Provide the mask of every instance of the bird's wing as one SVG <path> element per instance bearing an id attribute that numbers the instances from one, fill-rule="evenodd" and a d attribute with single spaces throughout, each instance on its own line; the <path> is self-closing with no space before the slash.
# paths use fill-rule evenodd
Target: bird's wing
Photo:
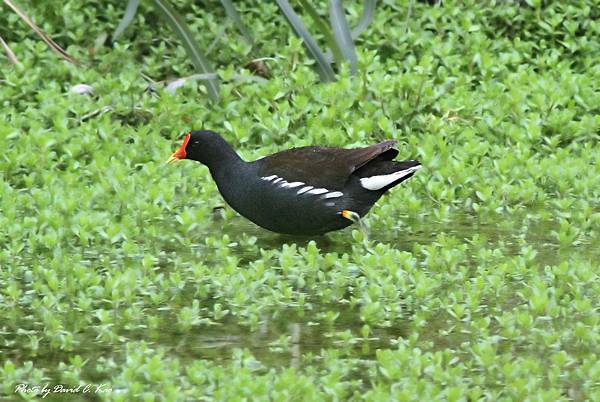
<path id="1" fill-rule="evenodd" d="M 393 147 L 396 141 L 389 140 L 364 148 L 347 149 L 316 147 L 309 147 L 295 148 L 277 153 L 256 161 L 260 165 L 260 175 L 265 178 L 277 177 L 290 183 L 301 183 L 318 188 L 325 188 L 329 190 L 341 190 L 350 176 L 353 172 L 378 156 L 386 152 L 385 159 L 393 159 L 398 153 Z"/>

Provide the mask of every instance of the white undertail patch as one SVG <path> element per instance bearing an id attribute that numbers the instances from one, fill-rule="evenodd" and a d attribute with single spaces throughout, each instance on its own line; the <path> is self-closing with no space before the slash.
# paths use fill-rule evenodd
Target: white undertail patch
<path id="1" fill-rule="evenodd" d="M 360 179 L 360 183 L 363 188 L 374 191 L 379 190 L 396 181 L 408 175 L 421 168 L 421 164 L 407 169 L 384 175 L 379 175 L 363 178 Z"/>

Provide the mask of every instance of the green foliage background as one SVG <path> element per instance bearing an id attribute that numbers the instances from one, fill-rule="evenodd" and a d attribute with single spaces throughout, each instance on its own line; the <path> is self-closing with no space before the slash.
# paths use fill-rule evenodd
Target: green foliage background
<path id="1" fill-rule="evenodd" d="M 271 2 L 237 2 L 239 12 L 257 40 L 252 48 L 231 25 L 220 35 L 227 16 L 219 2 L 174 2 L 222 76 L 221 101 L 210 103 L 200 82 L 188 82 L 173 95 L 160 88 L 151 92 L 143 75 L 159 81 L 192 75 L 185 53 L 152 9 L 144 6 L 118 43 L 99 47 L 97 39 L 114 31 L 125 6 L 119 2 L 48 1 L 21 5 L 48 34 L 87 64 L 77 67 L 59 60 L 11 13 L 3 15 L 1 33 L 22 63 L 12 67 L 2 58 L 0 140 L 0 338 L 2 397 L 13 398 L 15 384 L 109 384 L 113 391 L 93 398 L 112 400 L 270 399 L 275 400 L 479 400 L 600 400 L 600 280 L 598 271 L 600 230 L 600 8 L 595 1 L 444 1 L 441 7 L 406 1 L 380 3 L 371 26 L 358 38 L 359 74 L 354 78 L 343 66 L 336 82 L 320 85 L 302 46 Z M 369 213 L 370 239 L 351 229 L 311 241 L 277 236 L 252 226 L 227 208 L 221 217 L 212 210 L 223 203 L 205 168 L 190 162 L 167 168 L 163 163 L 191 127 L 219 130 L 248 160 L 302 144 L 354 146 L 391 138 L 399 139 L 401 157 L 420 159 L 426 168 L 383 200 Z M 234 75 L 252 75 L 243 66 L 260 56 L 276 58 L 266 62 L 273 78 L 262 84 L 233 79 Z M 94 86 L 95 96 L 71 94 L 70 87 L 82 83 Z M 347 2 L 348 19 L 355 23 L 361 9 L 359 2 Z"/>

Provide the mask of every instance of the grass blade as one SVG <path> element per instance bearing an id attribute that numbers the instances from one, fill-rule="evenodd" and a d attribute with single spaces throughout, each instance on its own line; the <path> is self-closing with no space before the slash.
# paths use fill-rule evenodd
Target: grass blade
<path id="1" fill-rule="evenodd" d="M 57 53 L 64 59 L 74 64 L 78 64 L 78 62 L 75 58 L 71 56 L 55 42 L 52 39 L 52 38 L 39 28 L 26 13 L 21 10 L 12 0 L 4 0 L 4 3 L 8 5 L 22 20 L 26 22 L 43 41 L 53 50 Z"/>
<path id="2" fill-rule="evenodd" d="M 223 23 L 219 31 L 215 36 L 212 42 L 208 47 L 204 53 L 206 57 L 209 57 L 213 50 L 216 46 L 221 40 L 225 34 L 227 29 L 229 25 L 229 22 Z"/>
<path id="3" fill-rule="evenodd" d="M 138 8 L 139 4 L 139 0 L 129 0 L 124 14 L 119 24 L 115 30 L 112 36 L 113 41 L 115 41 L 119 38 L 126 28 L 130 25 L 134 18 Z"/>
<path id="4" fill-rule="evenodd" d="M 376 6 L 377 0 L 366 0 L 364 6 L 362 15 L 356 27 L 351 31 L 351 35 L 354 40 L 368 27 L 372 21 L 374 16 L 374 11 Z"/>
<path id="5" fill-rule="evenodd" d="M 372 21 L 374 16 L 374 12 L 377 0 L 366 0 L 364 6 L 362 15 L 356 27 L 351 30 L 351 36 L 353 40 L 356 40 L 359 36 L 368 26 Z M 327 52 L 325 56 L 327 60 L 333 60 L 334 56 L 332 52 Z"/>
<path id="6" fill-rule="evenodd" d="M 183 77 L 172 81 L 168 83 L 165 87 L 166 92 L 174 93 L 188 81 L 207 80 L 213 80 L 218 78 L 218 74 L 214 73 L 207 74 L 195 74 L 187 77 Z M 244 81 L 261 83 L 269 81 L 261 77 L 237 74 L 233 74 L 230 79 L 230 81 Z"/>
<path id="7" fill-rule="evenodd" d="M 10 62 L 14 64 L 19 64 L 18 60 L 15 55 L 7 44 L 0 35 L 0 43 L 2 46 Z"/>
<path id="8" fill-rule="evenodd" d="M 357 58 L 354 44 L 346 18 L 344 10 L 340 0 L 330 0 L 329 4 L 330 18 L 333 34 L 344 57 L 349 63 L 352 74 L 356 74 L 357 70 Z"/>
<path id="9" fill-rule="evenodd" d="M 252 45 L 254 44 L 254 40 L 252 34 L 242 20 L 240 15 L 231 0 L 220 0 L 222 4 L 225 9 L 227 15 L 233 22 L 244 38 Z"/>
<path id="10" fill-rule="evenodd" d="M 317 64 L 317 71 L 322 82 L 335 81 L 335 75 L 331 66 L 327 61 L 324 54 L 320 49 L 314 38 L 311 36 L 303 22 L 295 12 L 287 0 L 276 0 L 281 11 L 282 11 L 288 22 L 297 35 L 302 39 L 308 51 Z"/>
<path id="11" fill-rule="evenodd" d="M 193 38 L 193 35 L 181 16 L 174 10 L 166 0 L 154 0 L 154 4 L 156 5 L 160 12 L 161 17 L 168 23 L 175 33 L 180 39 L 193 64 L 198 72 L 205 74 L 216 73 L 209 61 L 200 50 Z M 206 81 L 206 87 L 210 98 L 214 101 L 218 101 L 219 97 L 217 78 Z"/>
<path id="12" fill-rule="evenodd" d="M 306 10 L 321 33 L 324 37 L 328 45 L 331 50 L 334 60 L 338 63 L 342 63 L 344 59 L 342 54 L 327 22 L 321 17 L 317 11 L 309 1 L 305 0 L 299 0 L 299 2 L 303 8 Z"/>

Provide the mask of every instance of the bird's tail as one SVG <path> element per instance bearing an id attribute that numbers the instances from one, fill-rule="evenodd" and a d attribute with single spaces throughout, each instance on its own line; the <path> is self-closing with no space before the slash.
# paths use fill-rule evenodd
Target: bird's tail
<path id="1" fill-rule="evenodd" d="M 364 166 L 354 173 L 360 178 L 360 185 L 367 190 L 378 191 L 386 191 L 413 176 L 414 174 L 421 166 L 420 162 L 416 160 L 400 161 L 377 160 Z"/>

